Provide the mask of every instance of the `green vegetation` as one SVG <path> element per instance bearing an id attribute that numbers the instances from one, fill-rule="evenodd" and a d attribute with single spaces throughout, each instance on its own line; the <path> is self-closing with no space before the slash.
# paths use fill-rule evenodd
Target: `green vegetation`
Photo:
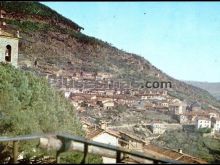
<path id="1" fill-rule="evenodd" d="M 74 38 L 75 38 L 79 41 L 85 44 L 87 44 L 96 45 L 96 44 L 104 46 L 108 45 L 108 43 L 100 40 L 75 31 L 71 29 L 62 28 L 62 27 L 56 25 L 52 25 L 50 24 L 37 22 L 29 21 L 21 21 L 9 19 L 5 21 L 7 22 L 5 23 L 10 24 L 17 26 L 17 28 L 21 30 L 22 31 L 30 32 L 43 31 L 47 32 L 48 31 L 57 31 L 61 33 L 68 34 Z"/>
<path id="2" fill-rule="evenodd" d="M 154 144 L 156 144 L 160 146 L 171 148 L 176 150 L 180 148 L 182 149 L 184 153 L 187 153 L 203 159 L 206 160 L 211 163 L 212 162 L 216 162 L 220 160 L 220 140 L 215 139 L 208 137 L 203 137 L 201 133 L 197 132 L 188 132 L 180 130 L 174 130 L 170 131 L 167 131 L 160 137 L 156 140 L 153 141 Z"/>
<path id="3" fill-rule="evenodd" d="M 147 110 L 149 111 L 145 111 L 147 112 L 143 114 L 145 116 L 143 116 L 145 121 L 161 121 L 169 123 L 177 123 L 177 120 L 173 119 L 172 116 L 166 114 L 160 113 L 162 112 L 153 111 Z"/>
<path id="4" fill-rule="evenodd" d="M 44 31 L 50 30 L 54 30 L 55 28 L 54 26 L 44 23 L 38 23 L 30 21 L 26 21 L 10 20 L 6 20 L 6 23 L 15 25 L 16 27 L 17 25 L 17 28 L 23 31 L 29 32 L 33 32 L 41 30 Z"/>
<path id="5" fill-rule="evenodd" d="M 38 133 L 61 132 L 65 132 L 74 135 L 83 136 L 84 132 L 82 131 L 80 122 L 78 118 L 76 117 L 74 108 L 65 98 L 61 92 L 56 92 L 53 88 L 49 86 L 46 79 L 38 78 L 32 74 L 28 72 L 23 72 L 16 69 L 10 65 L 0 63 L 0 118 L 1 116 L 0 125 L 0 130 L 1 136 L 14 136 L 32 134 Z M 42 154 L 43 151 L 36 147 L 38 141 L 29 141 L 27 142 L 20 142 L 20 151 L 25 151 L 26 157 L 31 157 L 37 154 Z M 5 143 L 0 146 L 1 157 L 0 160 L 3 161 L 5 157 L 11 155 L 11 143 Z M 65 156 L 65 152 L 62 157 L 67 163 L 69 158 L 66 161 Z M 34 148 L 36 148 L 36 152 L 31 151 Z M 93 157 L 93 155 L 91 159 L 97 160 Z"/>
<path id="6" fill-rule="evenodd" d="M 206 91 L 202 90 L 204 89 L 199 89 L 195 87 L 192 87 L 191 89 L 187 91 L 188 90 L 183 91 L 179 90 L 172 91 L 168 91 L 168 93 L 169 95 L 180 99 L 181 100 L 187 100 L 191 102 L 194 101 L 200 101 L 198 102 L 202 103 L 202 109 L 208 109 L 208 104 L 210 104 L 218 108 L 220 108 L 220 102 L 219 102 L 211 95 Z M 188 92 L 192 91 L 191 92 L 191 93 Z M 181 88 L 180 86 L 179 88 Z"/>
<path id="7" fill-rule="evenodd" d="M 1 125 L 0 130 L 2 136 L 7 135 L 18 135 L 34 133 L 38 132 L 41 133 L 45 132 L 64 131 L 74 134 L 79 135 L 83 135 L 83 132 L 81 130 L 81 125 L 78 119 L 76 118 L 74 109 L 71 105 L 62 95 L 62 94 L 55 91 L 50 87 L 45 79 L 40 79 L 29 73 L 22 72 L 17 70 L 11 66 L 4 64 L 0 64 L 0 105 L 1 119 L 0 123 Z"/>
<path id="8" fill-rule="evenodd" d="M 83 155 L 79 152 L 73 152 L 75 153 L 70 152 L 66 152 L 68 153 L 65 153 L 65 157 L 64 158 L 61 153 L 61 157 L 61 163 L 72 162 L 70 163 L 80 164 L 82 159 L 83 159 Z M 86 159 L 86 163 L 91 164 L 95 163 L 97 164 L 101 164 L 102 162 L 102 158 L 99 156 L 91 154 L 90 153 Z"/>
<path id="9" fill-rule="evenodd" d="M 114 108 L 120 113 L 125 112 L 126 112 L 127 108 L 127 106 L 125 105 L 120 105 L 122 104 L 118 105 Z"/>
<path id="10" fill-rule="evenodd" d="M 188 98 L 188 96 L 187 96 L 183 93 L 179 91 L 168 91 L 168 94 L 173 97 L 180 99 L 182 101 Z"/>
<path id="11" fill-rule="evenodd" d="M 201 104 L 201 108 L 205 110 L 209 109 L 209 108 L 208 104 Z"/>
<path id="12" fill-rule="evenodd" d="M 202 134 L 205 133 L 210 133 L 211 132 L 211 128 L 202 128 L 198 129 L 198 132 Z"/>
<path id="13" fill-rule="evenodd" d="M 74 27 L 79 27 L 79 25 L 57 13 L 57 12 L 42 4 L 38 2 L 25 2 L 7 1 L 2 1 L 3 9 L 4 9 L 8 12 L 13 12 L 25 14 L 30 15 L 36 15 L 43 16 L 47 18 L 53 19 L 64 22 L 73 26 Z"/>

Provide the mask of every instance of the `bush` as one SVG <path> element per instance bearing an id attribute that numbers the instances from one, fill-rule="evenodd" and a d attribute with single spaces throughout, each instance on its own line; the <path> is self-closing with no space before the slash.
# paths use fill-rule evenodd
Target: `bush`
<path id="1" fill-rule="evenodd" d="M 199 128 L 198 131 L 200 133 L 210 133 L 211 132 L 211 128 Z"/>

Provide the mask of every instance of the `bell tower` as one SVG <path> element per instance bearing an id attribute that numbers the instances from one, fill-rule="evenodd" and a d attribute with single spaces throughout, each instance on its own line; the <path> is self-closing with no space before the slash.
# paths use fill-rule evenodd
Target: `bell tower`
<path id="1" fill-rule="evenodd" d="M 19 31 L 16 32 L 16 34 L 13 34 L 9 32 L 7 32 L 8 30 L 8 28 L 5 21 L 6 13 L 4 10 L 0 9 L 0 62 L 3 62 L 8 63 L 16 67 L 18 66 L 18 49 L 19 35 Z"/>

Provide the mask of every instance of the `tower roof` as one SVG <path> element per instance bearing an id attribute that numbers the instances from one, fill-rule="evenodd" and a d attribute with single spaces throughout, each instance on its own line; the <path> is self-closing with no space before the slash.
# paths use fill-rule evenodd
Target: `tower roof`
<path id="1" fill-rule="evenodd" d="M 11 33 L 5 31 L 1 29 L 0 30 L 0 36 L 14 38 L 18 38 L 18 37 Z"/>

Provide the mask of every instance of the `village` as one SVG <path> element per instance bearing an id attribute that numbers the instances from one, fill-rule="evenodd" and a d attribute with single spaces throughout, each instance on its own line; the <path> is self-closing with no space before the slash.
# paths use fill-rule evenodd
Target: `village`
<path id="1" fill-rule="evenodd" d="M 177 150 L 158 147 L 150 142 L 158 138 L 169 130 L 182 130 L 192 126 L 194 131 L 206 128 L 210 130 L 203 135 L 215 138 L 220 136 L 220 114 L 217 108 L 210 106 L 206 109 L 203 109 L 200 103 L 196 101 L 188 102 L 185 100 L 181 100 L 170 95 L 166 89 L 159 88 L 155 89 L 151 88 L 144 88 L 143 85 L 137 86 L 138 82 L 134 86 L 133 82 L 129 83 L 118 79 L 109 73 L 92 73 L 79 71 L 72 73 L 68 72 L 64 73 L 63 71 L 56 73 L 51 73 L 44 70 L 44 72 L 40 72 L 39 76 L 44 77 L 48 80 L 49 84 L 54 87 L 63 92 L 64 96 L 70 101 L 75 108 L 78 116 L 86 133 L 86 138 L 95 141 L 121 147 L 131 151 L 139 151 L 158 159 L 163 158 L 181 161 L 187 163 L 208 163 L 205 161 L 187 154 L 180 148 Z M 1 53 L 4 54 L 0 60 L 12 64 L 16 67 L 18 66 L 18 44 L 19 32 L 18 30 L 16 38 L 8 33 L 1 32 L 3 43 L 7 40 L 8 44 L 5 48 L 7 50 Z M 128 157 L 123 161 L 127 163 L 131 162 L 140 163 L 142 161 L 134 157 Z M 103 157 L 103 163 L 116 163 L 116 159 L 112 158 Z M 34 61 L 34 68 L 40 67 L 36 61 Z M 4 36 L 11 37 L 11 41 L 4 37 Z M 30 68 L 21 67 L 22 71 Z"/>
<path id="2" fill-rule="evenodd" d="M 55 87 L 62 91 L 64 95 L 74 106 L 86 132 L 86 138 L 96 141 L 122 147 L 131 150 L 140 151 L 150 155 L 155 155 L 160 157 L 178 160 L 184 159 L 185 162 L 194 163 L 204 162 L 199 159 L 183 153 L 181 149 L 176 150 L 161 148 L 151 143 L 151 141 L 157 139 L 167 130 L 182 130 L 188 127 L 196 131 L 203 129 L 209 129 L 209 132 L 204 133 L 204 136 L 219 137 L 220 133 L 220 114 L 217 108 L 211 106 L 207 109 L 203 109 L 200 103 L 196 101 L 192 103 L 174 97 L 169 95 L 166 89 L 161 89 L 133 88 L 131 84 L 133 84 L 114 79 L 112 75 L 107 73 L 77 73 L 72 76 L 64 77 L 58 75 L 42 74 L 41 76 L 46 77 L 50 85 Z M 103 157 L 103 163 L 115 163 L 115 159 Z M 129 158 L 129 161 L 134 162 L 138 162 L 138 160 Z M 166 152 L 161 153 L 162 150 L 166 150 Z M 119 85 L 123 83 L 127 85 Z"/>

